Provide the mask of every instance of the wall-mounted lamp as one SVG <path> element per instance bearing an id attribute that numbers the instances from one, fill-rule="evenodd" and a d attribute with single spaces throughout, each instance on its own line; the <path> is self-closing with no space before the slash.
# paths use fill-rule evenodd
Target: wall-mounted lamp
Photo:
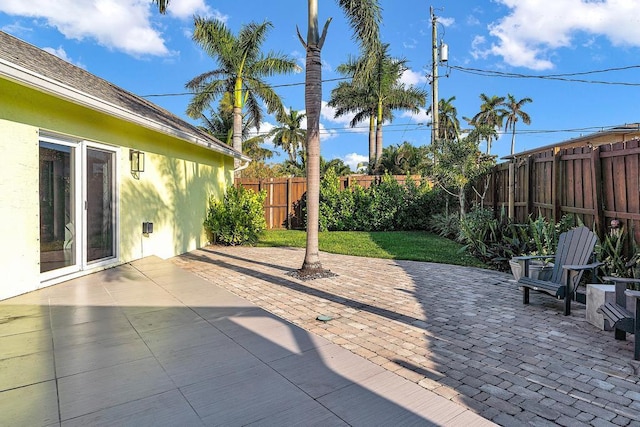
<path id="1" fill-rule="evenodd" d="M 130 152 L 130 156 L 131 172 L 134 173 L 143 172 L 145 165 L 145 153 L 140 151 L 131 149 Z"/>

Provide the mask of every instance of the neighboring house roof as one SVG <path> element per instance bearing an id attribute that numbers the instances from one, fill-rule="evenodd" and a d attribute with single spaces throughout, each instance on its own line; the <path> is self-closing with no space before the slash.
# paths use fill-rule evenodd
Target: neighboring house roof
<path id="1" fill-rule="evenodd" d="M 72 102 L 139 125 L 227 155 L 244 160 L 250 159 L 217 139 L 162 108 L 117 86 L 26 42 L 0 31 L 0 76 L 40 91 L 45 92 Z"/>
<path id="2" fill-rule="evenodd" d="M 636 139 L 640 139 L 640 123 L 633 123 L 613 127 L 589 134 L 556 143 L 543 146 L 515 154 L 502 157 L 502 159 L 510 159 L 524 157 L 537 153 L 553 149 L 559 149 L 577 147 L 589 145 L 595 147 L 606 144 L 614 143 Z"/>

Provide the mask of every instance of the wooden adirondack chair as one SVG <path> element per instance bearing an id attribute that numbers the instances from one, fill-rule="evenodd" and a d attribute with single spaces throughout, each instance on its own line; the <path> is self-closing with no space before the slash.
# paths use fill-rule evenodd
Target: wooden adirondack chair
<path id="1" fill-rule="evenodd" d="M 611 277 L 604 277 L 604 281 L 615 283 L 615 303 L 608 302 L 601 305 L 598 310 L 609 324 L 615 330 L 614 335 L 616 340 L 626 340 L 626 334 L 630 333 L 635 335 L 634 340 L 634 360 L 640 360 L 640 291 L 627 289 L 627 284 L 640 284 L 640 279 Z M 627 296 L 632 296 L 635 300 L 635 314 L 627 308 Z"/>
<path id="2" fill-rule="evenodd" d="M 570 315 L 571 301 L 575 297 L 575 293 L 581 277 L 585 270 L 595 270 L 601 263 L 589 263 L 598 237 L 586 227 L 581 226 L 560 234 L 556 255 L 514 257 L 514 259 L 524 261 L 524 275 L 516 282 L 523 290 L 523 304 L 529 304 L 530 290 L 546 293 L 560 299 L 564 298 L 564 315 Z M 534 259 L 545 259 L 553 259 L 554 266 L 550 280 L 542 280 L 529 278 L 529 262 Z"/>

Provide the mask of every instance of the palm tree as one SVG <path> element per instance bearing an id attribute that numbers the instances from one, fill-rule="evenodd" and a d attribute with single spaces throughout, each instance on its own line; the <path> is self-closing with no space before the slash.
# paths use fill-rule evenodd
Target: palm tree
<path id="1" fill-rule="evenodd" d="M 201 119 L 204 124 L 199 128 L 220 140 L 225 141 L 228 145 L 232 145 L 233 125 L 233 118 L 232 109 L 223 101 L 221 101 L 217 111 L 211 111 L 211 116 L 207 117 L 202 113 Z M 266 137 L 265 135 L 258 135 L 250 138 L 250 129 L 253 124 L 249 121 L 243 122 L 242 137 L 242 151 L 254 161 L 260 162 L 273 157 L 274 152 L 262 146 Z"/>
<path id="2" fill-rule="evenodd" d="M 319 259 L 318 240 L 319 219 L 320 153 L 319 123 L 322 97 L 321 51 L 325 41 L 330 19 L 325 24 L 321 34 L 318 27 L 318 0 L 308 0 L 308 28 L 306 41 L 297 33 L 306 51 L 305 106 L 307 117 L 307 235 L 305 258 L 302 266 L 299 272 L 301 276 L 313 277 L 318 273 L 325 272 Z M 350 25 L 361 45 L 363 51 L 375 52 L 379 51 L 379 23 L 381 19 L 381 10 L 377 0 L 337 0 L 338 4 L 345 13 Z"/>
<path id="3" fill-rule="evenodd" d="M 376 152 L 375 127 L 377 115 L 375 105 L 371 97 L 371 92 L 367 86 L 361 85 L 357 85 L 352 81 L 342 81 L 332 91 L 328 105 L 336 109 L 334 116 L 336 118 L 349 114 L 353 114 L 353 118 L 348 125 L 353 128 L 363 121 L 368 120 L 369 160 L 370 169 L 374 167 L 376 162 Z M 340 72 L 348 65 L 342 64 L 336 69 Z"/>
<path id="4" fill-rule="evenodd" d="M 480 96 L 482 103 L 480 107 L 480 111 L 468 122 L 478 128 L 486 126 L 489 128 L 501 128 L 505 111 L 501 107 L 505 101 L 505 97 L 493 96 L 489 97 L 485 93 L 481 93 Z M 492 141 L 497 138 L 497 132 L 495 139 L 491 132 L 485 132 L 482 136 L 487 143 L 487 148 L 486 153 L 490 155 Z"/>
<path id="5" fill-rule="evenodd" d="M 515 149 L 516 123 L 521 119 L 523 123 L 528 125 L 532 122 L 530 116 L 522 110 L 524 104 L 532 102 L 531 98 L 526 97 L 518 101 L 515 98 L 512 94 L 507 94 L 507 100 L 502 103 L 504 110 L 503 119 L 506 119 L 505 124 L 505 131 L 512 130 L 511 151 L 511 155 L 514 155 Z"/>
<path id="6" fill-rule="evenodd" d="M 166 9 L 170 1 L 171 0 L 152 0 L 152 2 L 158 6 L 159 13 L 164 14 L 166 13 Z"/>
<path id="7" fill-rule="evenodd" d="M 272 24 L 267 21 L 261 24 L 251 23 L 243 26 L 236 37 L 223 22 L 213 19 L 194 17 L 195 28 L 193 38 L 218 64 L 218 68 L 199 75 L 187 83 L 186 87 L 194 92 L 194 96 L 187 108 L 187 114 L 195 118 L 199 117 L 204 109 L 208 107 L 215 98 L 223 97 L 227 93 L 232 95 L 233 104 L 233 147 L 238 151 L 242 151 L 243 108 L 247 108 L 248 120 L 253 123 L 257 131 L 262 120 L 262 110 L 260 100 L 266 105 L 268 113 L 282 113 L 284 109 L 279 96 L 262 78 L 276 74 L 289 73 L 299 69 L 294 60 L 284 55 L 274 52 L 262 53 L 260 49 Z"/>
<path id="8" fill-rule="evenodd" d="M 324 160 L 321 155 L 320 162 L 320 169 L 322 177 L 329 169 L 333 169 L 335 173 L 338 177 L 350 175 L 352 172 L 349 165 L 345 164 L 342 159 L 333 159 L 329 161 Z"/>
<path id="9" fill-rule="evenodd" d="M 307 130 L 301 128 L 302 121 L 307 115 L 290 108 L 288 114 L 282 114 L 277 118 L 281 125 L 272 129 L 267 136 L 267 138 L 272 138 L 275 145 L 281 147 L 284 151 L 288 153 L 290 161 L 295 163 L 300 150 L 304 150 L 306 140 Z"/>
<path id="10" fill-rule="evenodd" d="M 446 100 L 442 98 L 439 102 L 439 124 L 438 135 L 439 139 L 449 141 L 454 141 L 459 139 L 460 129 L 460 123 L 457 117 L 457 110 L 452 103 L 457 98 L 453 96 Z"/>
<path id="11" fill-rule="evenodd" d="M 382 155 L 378 163 L 376 173 L 381 174 L 387 173 L 391 175 L 422 174 L 426 169 L 426 165 L 425 160 L 427 156 L 426 147 L 416 147 L 405 141 L 401 144 L 388 146 L 383 149 Z"/>
<path id="12" fill-rule="evenodd" d="M 382 46 L 380 53 L 371 64 L 374 68 L 370 70 L 366 69 L 366 62 L 371 60 L 368 54 L 355 61 L 351 61 L 338 67 L 339 71 L 346 75 L 350 75 L 354 80 L 351 84 L 354 93 L 341 94 L 340 92 L 346 85 L 339 85 L 331 95 L 335 105 L 343 108 L 336 111 L 336 117 L 343 112 L 357 112 L 361 121 L 368 117 L 370 121 L 369 128 L 369 149 L 370 169 L 374 168 L 382 156 L 383 146 L 383 124 L 385 120 L 393 120 L 393 110 L 408 110 L 418 113 L 419 107 L 425 104 L 427 95 L 425 91 L 411 86 L 407 87 L 399 81 L 407 67 L 405 59 L 391 58 L 388 53 L 389 44 Z M 368 79 L 360 78 L 359 74 L 368 74 L 372 77 Z M 368 82 L 364 84 L 356 83 L 363 80 Z M 375 137 L 372 135 L 375 124 Z M 329 105 L 333 105 L 330 100 Z"/>

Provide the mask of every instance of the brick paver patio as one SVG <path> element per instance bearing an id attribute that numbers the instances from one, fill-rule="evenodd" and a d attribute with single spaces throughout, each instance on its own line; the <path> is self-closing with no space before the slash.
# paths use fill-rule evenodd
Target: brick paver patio
<path id="1" fill-rule="evenodd" d="M 471 410 L 501 425 L 555 425 L 640 426 L 640 392 L 639 363 L 632 360 L 632 337 L 626 342 L 615 342 L 612 332 L 601 331 L 585 321 L 585 307 L 574 303 L 571 316 L 562 316 L 561 302 L 534 292 L 529 307 L 522 304 L 521 293 L 508 275 L 494 271 L 437 264 L 321 254 L 322 264 L 338 277 L 302 282 L 285 274 L 302 265 L 304 250 L 285 248 L 208 247 L 173 259 L 176 264 L 293 323 Z M 318 315 L 328 315 L 333 319 L 325 323 L 316 319 Z"/>

